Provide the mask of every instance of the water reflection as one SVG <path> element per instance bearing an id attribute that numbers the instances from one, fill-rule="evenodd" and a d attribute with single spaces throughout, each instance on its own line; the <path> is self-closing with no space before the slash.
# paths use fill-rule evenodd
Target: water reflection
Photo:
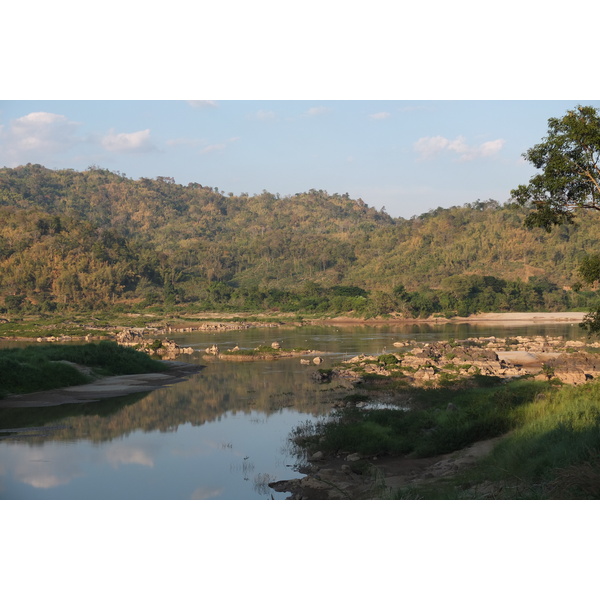
<path id="1" fill-rule="evenodd" d="M 5 409 L 0 411 L 0 429 L 21 429 L 0 442 L 0 497 L 10 499 L 87 499 L 255 499 L 286 498 L 267 487 L 270 481 L 295 477 L 296 459 L 288 443 L 289 434 L 298 424 L 326 414 L 331 396 L 344 392 L 333 385 L 316 384 L 309 375 L 317 367 L 300 365 L 299 358 L 272 362 L 245 363 L 207 362 L 204 369 L 184 382 L 148 393 L 87 404 L 35 409 Z M 211 334 L 184 334 L 176 340 L 200 349 L 216 343 L 224 349 L 238 345 L 246 348 L 278 340 L 283 347 L 304 346 L 322 351 L 327 366 L 346 356 L 392 350 L 393 342 L 405 339 L 429 340 L 492 335 L 563 335 L 569 339 L 583 337 L 580 329 L 566 325 L 539 325 L 502 329 L 464 325 L 434 327 L 422 324 L 399 328 L 395 326 L 339 328 L 308 327 L 276 330 L 249 330 Z M 185 359 L 202 362 L 200 353 Z"/>
<path id="2" fill-rule="evenodd" d="M 330 394 L 338 389 L 335 385 L 323 386 L 312 381 L 306 368 L 298 368 L 296 361 L 287 360 L 276 363 L 208 363 L 207 367 L 184 382 L 149 393 L 88 404 L 62 406 L 42 409 L 5 409 L 1 411 L 3 429 L 14 427 L 28 428 L 41 425 L 40 414 L 47 427 L 38 429 L 36 433 L 22 432 L 10 441 L 42 446 L 47 440 L 62 441 L 85 439 L 95 442 L 102 442 L 125 436 L 134 431 L 176 432 L 179 426 L 187 423 L 197 426 L 222 419 L 226 413 L 253 415 L 249 422 L 263 422 L 268 416 L 286 407 L 321 415 L 327 410 L 326 402 Z"/>

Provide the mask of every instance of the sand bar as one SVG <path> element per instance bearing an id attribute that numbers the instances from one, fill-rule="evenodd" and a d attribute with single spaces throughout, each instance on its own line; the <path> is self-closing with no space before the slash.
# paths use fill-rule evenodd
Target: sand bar
<path id="1" fill-rule="evenodd" d="M 175 361 L 163 361 L 172 365 L 169 370 L 162 372 L 106 377 L 88 384 L 26 394 L 8 396 L 0 401 L 0 408 L 46 407 L 67 404 L 92 402 L 107 398 L 113 398 L 143 392 L 149 392 L 156 389 L 177 383 L 200 371 L 204 367 L 194 364 Z"/>

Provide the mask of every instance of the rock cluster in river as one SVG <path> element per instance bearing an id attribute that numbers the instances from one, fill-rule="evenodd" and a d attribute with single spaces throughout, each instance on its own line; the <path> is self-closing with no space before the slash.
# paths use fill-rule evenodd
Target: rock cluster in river
<path id="1" fill-rule="evenodd" d="M 139 351 L 149 354 L 155 354 L 167 359 L 172 359 L 182 354 L 191 354 L 195 351 L 190 347 L 182 347 L 172 340 L 164 339 L 162 340 L 145 338 L 145 329 L 125 329 L 116 334 L 115 339 L 119 345 L 132 347 Z"/>
<path id="2" fill-rule="evenodd" d="M 528 337 L 518 336 L 514 338 L 469 338 L 465 340 L 422 343 L 411 341 L 396 342 L 393 346 L 404 349 L 399 352 L 381 356 L 358 355 L 346 361 L 342 367 L 334 370 L 333 375 L 342 378 L 356 378 L 356 383 L 361 383 L 360 374 L 373 374 L 383 376 L 402 375 L 408 383 L 417 386 L 429 385 L 436 386 L 442 383 L 468 378 L 474 375 L 494 376 L 509 379 L 530 375 L 542 379 L 556 377 L 564 383 L 575 384 L 584 383 L 600 376 L 600 354 L 583 350 L 587 348 L 600 348 L 599 342 L 587 344 L 581 341 L 567 341 L 559 337 Z"/>

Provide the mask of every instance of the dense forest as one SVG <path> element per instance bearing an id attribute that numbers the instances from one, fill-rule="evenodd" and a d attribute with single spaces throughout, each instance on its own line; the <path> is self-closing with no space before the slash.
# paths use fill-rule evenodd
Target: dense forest
<path id="1" fill-rule="evenodd" d="M 440 208 L 410 219 L 395 219 L 350 196 L 315 190 L 284 197 L 264 191 L 257 195 L 232 195 L 195 183 L 181 186 L 168 177 L 134 179 L 95 166 L 83 171 L 49 169 L 32 163 L 21 167 L 0 169 L 0 310 L 11 313 L 120 309 L 128 310 L 160 305 L 236 311 L 281 310 L 303 313 L 339 313 L 352 311 L 360 315 L 399 313 L 413 316 L 435 314 L 466 315 L 474 312 L 583 309 L 596 303 L 597 292 L 583 287 L 577 269 L 582 258 L 594 250 L 600 215 L 587 215 L 576 224 L 563 224 L 548 233 L 523 226 L 529 210 L 517 204 L 486 200 L 447 209 Z"/>

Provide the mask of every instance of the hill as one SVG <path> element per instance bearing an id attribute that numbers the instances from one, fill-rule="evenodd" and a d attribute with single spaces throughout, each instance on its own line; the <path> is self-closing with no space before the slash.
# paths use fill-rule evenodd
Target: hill
<path id="1" fill-rule="evenodd" d="M 201 307 L 286 308 L 296 310 L 349 310 L 430 312 L 481 310 L 484 305 L 494 310 L 562 309 L 587 303 L 591 294 L 568 292 L 562 288 L 579 287 L 577 269 L 580 258 L 594 248 L 600 216 L 589 215 L 577 225 L 564 225 L 549 233 L 527 230 L 522 223 L 528 214 L 525 208 L 492 200 L 444 209 L 440 208 L 410 219 L 395 219 L 350 196 L 314 190 L 284 197 L 264 191 L 256 196 L 224 194 L 194 182 L 184 186 L 167 177 L 133 179 L 95 166 L 84 171 L 54 170 L 30 164 L 12 169 L 0 169 L 0 294 L 8 310 L 96 309 L 122 303 L 133 305 L 195 303 Z"/>

